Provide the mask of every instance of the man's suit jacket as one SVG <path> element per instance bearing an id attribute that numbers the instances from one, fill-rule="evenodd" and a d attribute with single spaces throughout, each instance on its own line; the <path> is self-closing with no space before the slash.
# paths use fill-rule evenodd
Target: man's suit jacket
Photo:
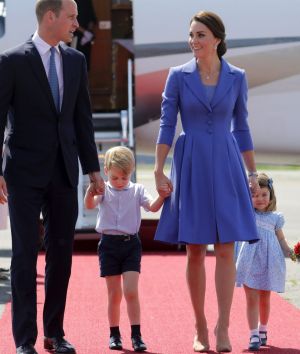
<path id="1" fill-rule="evenodd" d="M 84 173 L 100 170 L 94 138 L 90 102 L 87 84 L 86 62 L 83 54 L 71 48 L 60 47 L 62 58 L 64 89 L 61 112 L 57 112 L 53 99 L 45 70 L 40 55 L 30 39 L 24 44 L 6 52 L 0 56 L 0 145 L 4 144 L 1 162 L 4 177 L 8 183 L 40 187 L 45 187 L 51 178 L 58 149 L 61 148 L 62 153 L 69 179 L 72 185 L 76 186 L 78 182 L 78 156 Z M 4 132 L 7 121 L 8 116 L 7 133 L 4 141 Z"/>

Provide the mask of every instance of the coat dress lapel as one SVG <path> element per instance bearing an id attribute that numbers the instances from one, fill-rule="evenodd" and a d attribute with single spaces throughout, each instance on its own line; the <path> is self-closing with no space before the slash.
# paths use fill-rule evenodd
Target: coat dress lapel
<path id="1" fill-rule="evenodd" d="M 211 107 L 209 103 L 205 89 L 202 83 L 198 72 L 198 68 L 196 64 L 196 60 L 194 57 L 192 60 L 187 63 L 183 66 L 183 72 L 187 74 L 184 75 L 184 79 L 186 83 L 195 96 L 200 100 L 202 104 L 204 104 L 209 111 L 211 111 Z"/>
<path id="2" fill-rule="evenodd" d="M 215 93 L 211 102 L 212 107 L 216 106 L 232 86 L 235 78 L 235 75 L 226 61 L 222 59 L 221 62 L 221 71 L 220 73 L 218 82 Z"/>
<path id="3" fill-rule="evenodd" d="M 183 66 L 183 72 L 187 74 L 184 77 L 185 82 L 193 93 L 206 107 L 210 111 L 212 111 L 212 108 L 217 105 L 231 87 L 234 81 L 235 76 L 233 72 L 227 62 L 223 58 L 221 61 L 221 70 L 216 90 L 211 103 L 208 100 L 204 85 L 201 80 L 196 63 L 196 59 L 194 58 Z"/>

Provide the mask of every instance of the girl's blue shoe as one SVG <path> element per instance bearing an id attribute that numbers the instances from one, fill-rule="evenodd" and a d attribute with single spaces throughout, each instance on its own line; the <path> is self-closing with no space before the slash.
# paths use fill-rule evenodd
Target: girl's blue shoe
<path id="1" fill-rule="evenodd" d="M 261 343 L 260 337 L 257 335 L 252 335 L 250 338 L 249 348 L 248 346 L 249 351 L 258 351 L 260 349 Z"/>
<path id="2" fill-rule="evenodd" d="M 261 344 L 261 346 L 266 346 L 267 344 L 267 331 L 260 331 L 259 333 Z"/>

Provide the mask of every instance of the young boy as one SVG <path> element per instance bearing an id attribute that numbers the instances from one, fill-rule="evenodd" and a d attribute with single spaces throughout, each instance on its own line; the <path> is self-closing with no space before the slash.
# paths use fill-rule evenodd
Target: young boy
<path id="1" fill-rule="evenodd" d="M 131 175 L 135 167 L 134 154 L 126 147 L 119 146 L 110 149 L 105 153 L 104 172 L 108 180 L 105 184 L 105 191 L 103 195 L 95 195 L 93 189 L 87 188 L 84 201 L 86 208 L 91 209 L 97 207 L 99 208 L 96 225 L 96 231 L 102 235 L 98 246 L 100 261 L 101 277 L 105 277 L 108 294 L 108 315 L 110 330 L 109 348 L 115 350 L 122 350 L 121 336 L 119 328 L 120 314 L 120 306 L 123 292 L 126 300 L 128 316 L 131 326 L 131 335 L 132 345 L 135 351 L 145 351 L 147 347 L 142 339 L 140 328 L 140 306 L 138 294 L 138 283 L 141 264 L 141 242 L 138 235 L 141 221 L 141 206 L 147 211 L 157 212 L 165 201 L 159 195 L 154 201 L 142 185 L 130 181 Z M 121 281 L 121 275 L 123 280 L 123 291 Z"/>

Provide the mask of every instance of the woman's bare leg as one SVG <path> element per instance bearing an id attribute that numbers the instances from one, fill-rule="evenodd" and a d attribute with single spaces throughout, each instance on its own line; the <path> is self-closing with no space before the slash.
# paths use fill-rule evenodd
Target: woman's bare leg
<path id="1" fill-rule="evenodd" d="M 194 339 L 194 343 L 193 347 L 195 351 L 201 352 L 209 350 L 209 341 L 208 336 L 207 323 L 204 311 L 205 294 L 206 286 L 205 260 L 206 250 L 206 245 L 186 245 L 187 253 L 187 260 L 186 277 L 195 318 L 196 335 Z"/>
<path id="2" fill-rule="evenodd" d="M 215 282 L 218 305 L 218 322 L 215 330 L 217 345 L 217 350 L 227 351 L 231 351 L 231 346 L 228 333 L 231 307 L 232 303 L 234 288 L 236 271 L 234 261 L 234 243 L 229 243 L 219 244 L 215 244 L 216 265 L 215 274 Z"/>

